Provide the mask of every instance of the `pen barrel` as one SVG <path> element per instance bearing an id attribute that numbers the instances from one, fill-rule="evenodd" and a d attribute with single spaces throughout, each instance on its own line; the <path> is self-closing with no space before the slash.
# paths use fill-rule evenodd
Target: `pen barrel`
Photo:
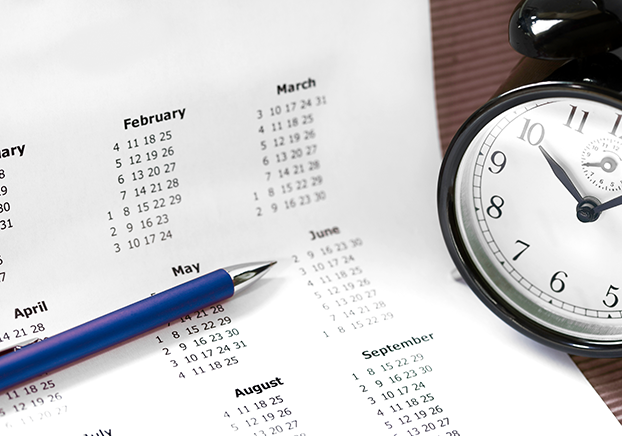
<path id="1" fill-rule="evenodd" d="M 201 309 L 232 296 L 234 289 L 231 277 L 226 271 L 221 269 L 205 275 L 160 293 L 38 342 L 32 344 L 0 358 L 0 393 L 13 386 L 101 351 L 147 332 L 190 313 Z"/>

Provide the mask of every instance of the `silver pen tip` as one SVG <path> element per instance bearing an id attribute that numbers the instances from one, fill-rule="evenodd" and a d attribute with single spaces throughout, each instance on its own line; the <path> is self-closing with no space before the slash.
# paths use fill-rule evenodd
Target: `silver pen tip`
<path id="1" fill-rule="evenodd" d="M 232 279 L 234 287 L 234 291 L 237 292 L 253 283 L 263 276 L 263 275 L 278 262 L 274 261 L 270 261 L 268 262 L 255 262 L 236 265 L 229 267 L 223 269 L 228 272 Z"/>

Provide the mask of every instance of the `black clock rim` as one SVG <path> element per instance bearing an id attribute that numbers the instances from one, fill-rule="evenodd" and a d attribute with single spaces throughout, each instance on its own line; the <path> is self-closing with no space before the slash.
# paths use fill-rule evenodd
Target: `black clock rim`
<path id="1" fill-rule="evenodd" d="M 470 257 L 466 246 L 462 240 L 457 224 L 455 190 L 457 171 L 465 151 L 479 130 L 495 117 L 506 110 L 523 103 L 543 98 L 564 97 L 581 97 L 619 107 L 622 112 L 622 95 L 608 89 L 583 83 L 567 82 L 544 82 L 517 88 L 492 99 L 472 114 L 456 133 L 447 150 L 441 166 L 437 188 L 437 206 L 442 234 L 451 257 L 462 277 L 473 292 L 487 307 L 508 325 L 534 340 L 555 349 L 571 354 L 592 357 L 607 358 L 622 357 L 622 341 L 610 342 L 588 340 L 559 333 L 539 324 L 517 310 L 499 296 L 483 277 Z"/>

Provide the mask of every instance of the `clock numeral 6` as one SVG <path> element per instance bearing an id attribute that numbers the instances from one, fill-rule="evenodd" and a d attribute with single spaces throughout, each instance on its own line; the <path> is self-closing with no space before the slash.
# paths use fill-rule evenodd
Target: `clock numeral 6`
<path id="1" fill-rule="evenodd" d="M 561 274 L 565 278 L 569 277 L 568 276 L 564 271 L 557 271 L 552 277 L 550 283 L 550 289 L 554 292 L 558 292 L 556 293 L 562 292 L 565 288 L 565 283 L 560 277 Z"/>

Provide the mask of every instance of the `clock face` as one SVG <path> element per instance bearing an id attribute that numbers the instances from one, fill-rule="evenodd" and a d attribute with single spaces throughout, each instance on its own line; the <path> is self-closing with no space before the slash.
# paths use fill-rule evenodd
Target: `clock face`
<path id="1" fill-rule="evenodd" d="M 513 323 L 517 322 L 533 336 L 573 345 L 622 351 L 622 102 L 578 89 L 544 88 L 503 99 L 483 112 L 458 136 L 451 148 L 441 178 L 441 191 L 447 190 L 452 201 L 446 212 L 452 217 L 441 221 L 452 233 L 454 256 L 467 280 L 482 299 Z"/>

